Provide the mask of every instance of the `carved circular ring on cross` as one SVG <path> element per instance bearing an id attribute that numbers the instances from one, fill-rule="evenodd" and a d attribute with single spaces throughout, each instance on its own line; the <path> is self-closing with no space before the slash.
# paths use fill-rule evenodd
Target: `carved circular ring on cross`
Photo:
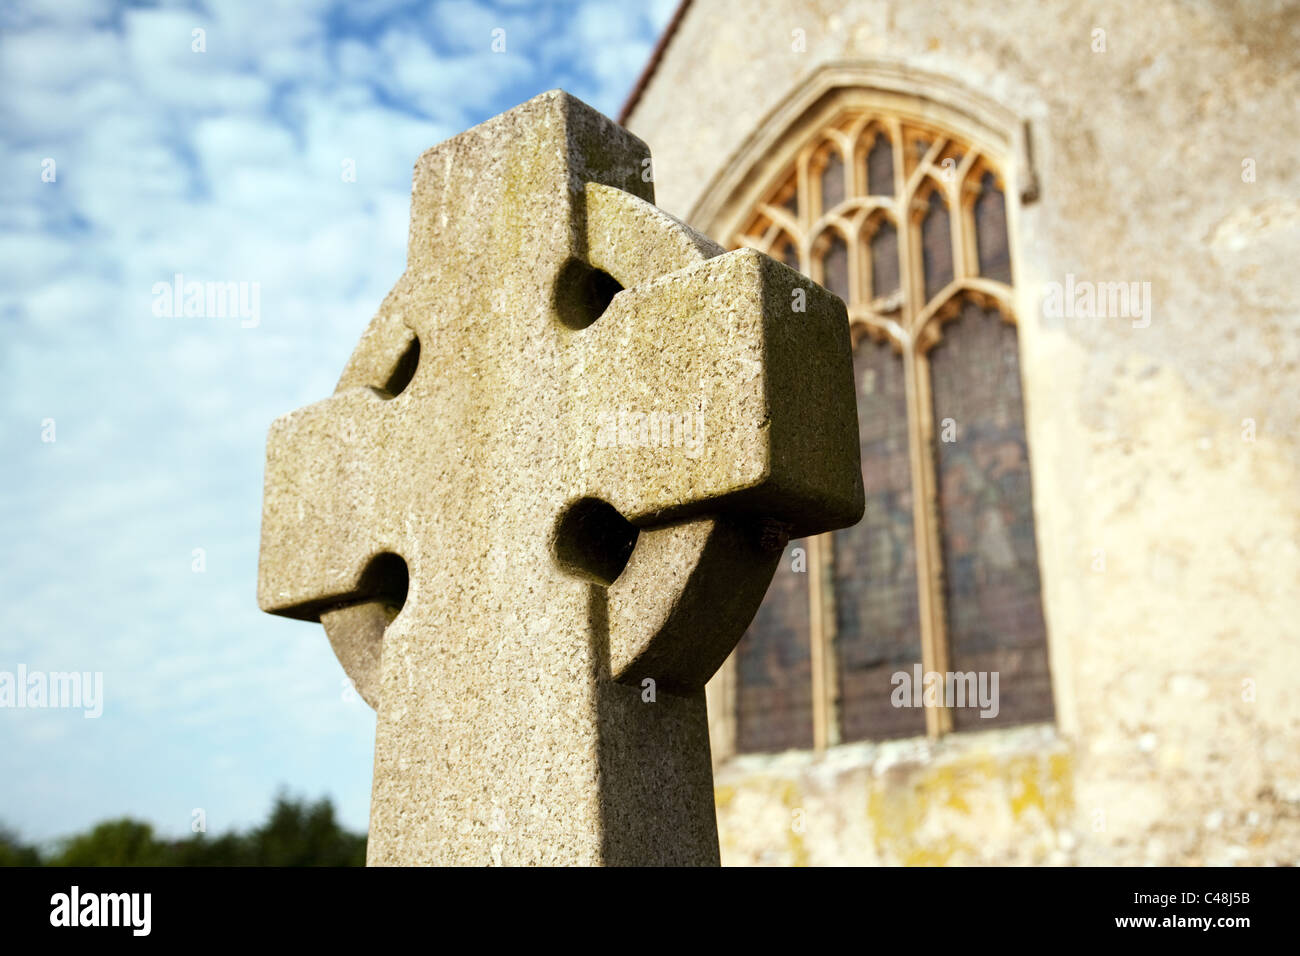
<path id="1" fill-rule="evenodd" d="M 547 544 L 561 570 L 604 589 L 610 678 L 635 687 L 648 677 L 667 692 L 697 693 L 730 653 L 762 601 L 790 534 L 823 529 L 828 514 L 840 527 L 861 515 L 861 485 L 856 503 L 822 495 L 815 480 L 792 487 L 787 475 L 809 468 L 823 476 L 841 464 L 820 464 L 821 439 L 830 437 L 854 451 L 856 422 L 834 422 L 827 435 L 794 450 L 782 445 L 783 460 L 750 484 L 780 484 L 780 494 L 735 494 L 711 509 L 707 501 L 679 514 L 633 516 L 634 531 L 617 509 L 617 495 L 577 482 L 556 515 Z M 549 299 L 553 319 L 570 329 L 576 342 L 602 334 L 598 316 L 667 277 L 680 276 L 719 256 L 739 262 L 753 278 L 754 296 L 745 304 L 763 313 L 760 333 L 736 344 L 737 375 L 757 380 L 760 401 L 769 403 L 782 423 L 799 418 L 810 403 L 815 417 L 829 403 L 817 400 L 826 383 L 801 381 L 808 370 L 795 361 L 778 370 L 782 394 L 776 394 L 763 360 L 768 337 L 797 334 L 779 301 L 769 302 L 772 287 L 786 297 L 795 286 L 834 299 L 784 266 L 749 250 L 730 253 L 653 205 L 623 190 L 589 182 L 581 195 L 586 253 L 561 265 Z M 400 609 L 406 586 L 405 565 L 394 555 L 379 555 L 367 571 L 369 600 L 321 610 L 320 618 L 337 656 L 361 697 L 377 710 L 383 635 Z M 335 393 L 365 385 L 386 398 L 398 393 L 414 374 L 419 354 L 419 341 L 399 320 L 374 323 L 348 363 Z M 594 528 L 619 555 L 583 553 L 593 544 L 574 535 L 592 534 Z M 599 458 L 595 427 L 582 427 L 580 457 Z M 788 514 L 763 506 L 777 500 L 798 502 Z M 729 302 L 711 303 L 726 316 Z M 780 481 L 766 481 L 776 471 L 783 471 Z M 671 337 L 673 330 L 658 329 L 655 335 Z"/>

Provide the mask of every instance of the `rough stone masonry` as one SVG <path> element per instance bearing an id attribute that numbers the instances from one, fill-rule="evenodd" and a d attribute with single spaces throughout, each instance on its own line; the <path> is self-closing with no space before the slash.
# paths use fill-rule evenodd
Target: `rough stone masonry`
<path id="1" fill-rule="evenodd" d="M 845 305 L 798 273 L 756 252 L 724 250 L 654 207 L 646 145 L 564 92 L 553 90 L 427 151 L 415 167 L 407 268 L 363 335 L 332 397 L 277 419 L 268 438 L 258 600 L 265 611 L 322 623 L 357 691 L 378 711 L 368 860 L 369 864 L 717 864 L 718 850 L 703 686 L 747 627 L 770 581 L 785 538 L 839 528 L 860 520 L 864 505 Z M 670 443 L 600 441 L 602 421 L 630 411 L 643 416 L 691 416 L 701 430 L 696 455 Z"/>

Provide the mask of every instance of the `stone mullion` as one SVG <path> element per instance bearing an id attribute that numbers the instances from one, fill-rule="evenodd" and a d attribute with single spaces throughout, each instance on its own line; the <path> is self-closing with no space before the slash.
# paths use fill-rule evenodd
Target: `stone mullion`
<path id="1" fill-rule="evenodd" d="M 808 539 L 808 570 L 810 629 L 810 660 L 814 751 L 821 751 L 837 740 L 838 734 L 832 732 L 831 723 L 832 710 L 831 689 L 833 685 L 829 679 L 829 662 L 834 634 L 833 592 L 829 589 L 829 553 L 831 549 L 830 534 L 822 534 Z M 828 594 L 830 599 L 830 613 L 828 613 Z"/>
<path id="2" fill-rule="evenodd" d="M 797 204 L 796 216 L 799 230 L 796 240 L 799 256 L 801 271 L 807 276 L 812 277 L 812 255 L 810 230 L 813 219 L 810 208 L 811 190 L 809 183 L 808 169 L 812 148 L 804 147 L 796 157 L 795 166 Z"/>
<path id="3" fill-rule="evenodd" d="M 974 208 L 975 202 L 979 194 L 979 183 L 983 170 L 987 168 L 986 160 L 972 147 L 968 152 L 959 168 L 957 177 L 959 205 L 963 233 L 964 261 L 967 276 L 976 278 L 980 276 Z"/>
<path id="4" fill-rule="evenodd" d="M 715 676 L 706 686 L 706 705 L 710 732 L 712 764 L 715 770 L 737 752 L 737 701 L 735 672 L 737 654 L 731 653 L 726 659 Z"/>
<path id="5" fill-rule="evenodd" d="M 814 750 L 820 751 L 839 742 L 837 687 L 837 669 L 834 649 L 837 632 L 836 601 L 834 586 L 834 546 L 831 532 L 809 540 L 809 595 L 811 671 Z M 845 235 L 850 299 L 862 300 L 859 228 L 853 228 Z M 851 162 L 846 173 L 850 175 L 854 167 Z M 854 216 L 855 225 L 862 217 Z"/>
<path id="6" fill-rule="evenodd" d="M 819 536 L 824 539 L 823 552 L 823 573 L 820 593 L 823 604 L 823 638 L 824 658 L 821 670 L 823 685 L 822 705 L 825 712 L 826 746 L 840 744 L 838 661 L 835 651 L 838 634 L 838 624 L 834 575 L 835 559 L 833 532 Z"/>
<path id="7" fill-rule="evenodd" d="M 906 187 L 906 178 L 895 172 L 900 181 L 899 206 L 903 213 L 898 218 L 901 283 L 903 288 L 902 323 L 909 334 L 903 351 L 913 503 L 913 524 L 923 671 L 946 671 L 948 654 L 942 590 L 942 562 L 937 524 L 938 513 L 933 463 L 933 421 L 927 357 L 920 351 L 918 317 L 924 307 L 923 259 L 918 218 L 912 208 L 913 192 Z M 952 730 L 952 715 L 945 707 L 925 707 L 926 733 L 933 738 Z"/>
<path id="8" fill-rule="evenodd" d="M 953 267 L 953 280 L 959 283 L 971 275 L 965 255 L 967 246 L 962 184 L 959 180 L 956 184 L 944 183 L 944 191 L 949 209 L 949 236 Z"/>
<path id="9" fill-rule="evenodd" d="M 943 674 L 949 670 L 949 651 L 946 612 L 943 588 L 944 574 L 934 449 L 934 418 L 928 356 L 914 341 L 908 365 L 913 381 L 911 392 L 913 426 L 911 430 L 916 451 L 913 457 L 914 510 L 918 559 L 918 586 L 925 597 L 923 623 L 928 621 L 928 641 L 924 625 L 922 631 L 923 670 Z M 951 709 L 942 701 L 938 707 L 926 707 L 927 733 L 933 736 L 950 732 L 953 726 Z"/>
<path id="10" fill-rule="evenodd" d="M 830 706 L 826 673 L 827 645 L 827 625 L 823 590 L 824 542 L 825 534 L 807 539 L 807 563 L 809 610 L 810 691 L 812 705 L 813 747 L 815 751 L 824 750 L 830 741 Z M 798 214 L 800 229 L 799 243 L 802 271 L 815 281 L 820 281 L 822 269 L 815 267 L 810 233 L 812 224 L 820 216 L 820 208 L 813 208 L 812 198 L 815 190 L 811 181 L 810 168 L 814 150 L 809 146 L 801 151 L 796 163 Z"/>

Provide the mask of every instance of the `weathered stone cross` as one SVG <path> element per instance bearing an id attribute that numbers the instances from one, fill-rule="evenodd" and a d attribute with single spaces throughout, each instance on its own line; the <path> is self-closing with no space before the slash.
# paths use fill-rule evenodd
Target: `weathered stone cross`
<path id="1" fill-rule="evenodd" d="M 544 94 L 426 152 L 416 165 L 407 268 L 357 346 L 333 397 L 277 419 L 269 434 L 258 602 L 265 611 L 323 623 L 346 673 L 378 714 L 368 859 L 371 864 L 717 863 L 718 851 L 703 687 L 746 628 L 770 581 L 785 538 L 853 524 L 864 510 L 848 332 L 844 304 L 795 272 L 757 252 L 723 250 L 653 206 L 645 144 L 583 104 L 559 91 Z"/>

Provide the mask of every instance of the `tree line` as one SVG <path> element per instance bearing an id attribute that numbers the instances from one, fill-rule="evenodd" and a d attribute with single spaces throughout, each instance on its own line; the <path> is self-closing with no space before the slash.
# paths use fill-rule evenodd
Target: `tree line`
<path id="1" fill-rule="evenodd" d="M 45 847 L 25 844 L 14 834 L 0 827 L 0 866 L 364 866 L 367 835 L 348 832 L 337 821 L 332 803 L 327 797 L 315 802 L 294 799 L 282 793 L 276 799 L 266 822 L 243 832 L 233 831 L 215 837 L 200 832 L 183 839 L 160 838 L 148 823 L 128 818 L 107 821 Z"/>

